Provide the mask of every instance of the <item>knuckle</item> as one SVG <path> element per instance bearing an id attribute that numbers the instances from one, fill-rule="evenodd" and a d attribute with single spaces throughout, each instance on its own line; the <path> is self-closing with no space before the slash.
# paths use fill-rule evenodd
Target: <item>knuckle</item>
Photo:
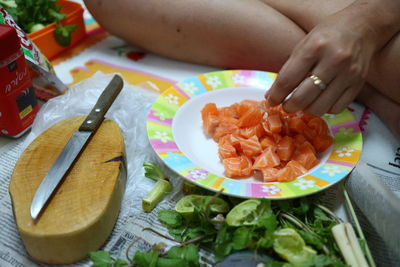
<path id="1" fill-rule="evenodd" d="M 336 65 L 342 64 L 350 61 L 352 57 L 352 55 L 350 51 L 343 49 L 338 49 L 333 52 L 333 63 Z"/>
<path id="2" fill-rule="evenodd" d="M 356 64 L 352 64 L 349 68 L 349 71 L 350 75 L 355 76 L 360 78 L 364 78 L 362 76 L 364 75 L 362 69 L 360 65 Z"/>

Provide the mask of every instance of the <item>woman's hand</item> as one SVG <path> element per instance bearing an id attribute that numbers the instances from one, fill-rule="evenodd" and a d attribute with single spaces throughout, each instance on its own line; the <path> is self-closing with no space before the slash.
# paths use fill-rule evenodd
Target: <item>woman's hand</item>
<path id="1" fill-rule="evenodd" d="M 376 46 L 369 36 L 370 32 L 367 24 L 357 20 L 357 18 L 339 12 L 333 15 L 323 22 L 317 25 L 295 48 L 290 57 L 281 69 L 276 80 L 265 96 L 273 106 L 282 103 L 284 110 L 291 113 L 301 110 L 319 117 L 325 113 L 339 113 L 353 101 L 359 93 L 365 81 L 371 59 L 375 51 Z"/>

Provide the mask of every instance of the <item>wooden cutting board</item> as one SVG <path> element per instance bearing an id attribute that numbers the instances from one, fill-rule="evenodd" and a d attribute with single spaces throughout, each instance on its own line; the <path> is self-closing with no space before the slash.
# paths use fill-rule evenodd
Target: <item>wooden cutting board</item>
<path id="1" fill-rule="evenodd" d="M 75 117 L 57 123 L 35 139 L 22 154 L 15 167 L 10 184 L 9 189 L 13 205 L 14 215 L 20 235 L 27 251 L 35 259 L 42 262 L 54 264 L 66 264 L 78 261 L 86 257 L 88 252 L 98 250 L 106 240 L 111 232 L 117 219 L 126 182 L 126 168 L 124 139 L 120 128 L 113 120 L 105 119 L 73 167 L 62 182 L 40 216 L 34 221 L 30 214 L 30 208 L 33 197 L 39 185 L 72 135 L 79 127 L 85 117 Z"/>

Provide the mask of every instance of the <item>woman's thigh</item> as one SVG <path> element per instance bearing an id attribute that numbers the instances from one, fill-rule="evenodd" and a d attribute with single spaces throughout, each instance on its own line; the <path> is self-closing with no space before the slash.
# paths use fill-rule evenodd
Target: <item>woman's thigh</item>
<path id="1" fill-rule="evenodd" d="M 107 30 L 113 34 L 125 39 L 138 46 L 150 51 L 166 56 L 187 61 L 229 68 L 248 68 L 278 71 L 289 56 L 293 48 L 305 35 L 304 31 L 295 23 L 291 20 L 260 0 L 201 0 L 170 0 L 166 1 L 152 0 L 116 0 L 112 1 L 102 0 L 85 0 L 86 5 L 99 23 Z"/>

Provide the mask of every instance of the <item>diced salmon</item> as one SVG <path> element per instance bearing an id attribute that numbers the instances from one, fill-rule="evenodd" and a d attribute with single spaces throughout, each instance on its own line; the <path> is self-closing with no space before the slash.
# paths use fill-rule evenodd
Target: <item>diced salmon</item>
<path id="1" fill-rule="evenodd" d="M 231 178 L 247 177 L 253 174 L 253 170 L 251 168 L 252 164 L 250 159 L 245 156 L 240 156 L 236 157 L 228 158 L 222 160 L 224 166 L 225 172 L 226 175 Z"/>
<path id="2" fill-rule="evenodd" d="M 269 114 L 267 121 L 269 128 L 272 133 L 280 133 L 282 129 L 282 122 L 279 114 Z"/>
<path id="3" fill-rule="evenodd" d="M 257 108 L 249 108 L 244 114 L 240 116 L 238 125 L 240 126 L 238 127 L 249 127 L 254 126 L 261 123 L 263 118 L 263 114 L 261 110 Z"/>
<path id="4" fill-rule="evenodd" d="M 288 136 L 284 136 L 277 144 L 277 152 L 276 152 L 280 159 L 285 161 L 289 161 L 291 158 L 295 149 L 295 147 L 294 142 L 292 138 Z"/>
<path id="5" fill-rule="evenodd" d="M 226 175 L 231 178 L 236 178 L 241 176 L 242 170 L 242 161 L 241 157 L 234 157 L 230 158 L 227 158 L 222 160 L 224 166 L 225 172 Z"/>
<path id="6" fill-rule="evenodd" d="M 252 167 L 253 163 L 249 157 L 242 155 L 241 158 L 241 169 L 242 167 L 241 173 L 241 177 L 247 177 L 253 175 L 254 171 Z"/>
<path id="7" fill-rule="evenodd" d="M 315 117 L 308 121 L 307 126 L 312 129 L 316 132 L 316 135 L 327 135 L 328 131 L 328 127 L 323 119 L 318 117 Z"/>
<path id="8" fill-rule="evenodd" d="M 228 177 L 235 178 L 252 176 L 255 171 L 262 173 L 264 182 L 278 181 L 283 182 L 291 181 L 302 175 L 319 163 L 317 154 L 327 150 L 333 144 L 333 138 L 328 135 L 328 127 L 323 119 L 308 115 L 301 111 L 293 114 L 286 113 L 281 105 L 272 107 L 267 101 L 245 100 L 227 107 L 218 108 L 214 103 L 207 104 L 201 111 L 202 115 L 204 132 L 218 143 L 218 152 Z"/>
<path id="9" fill-rule="evenodd" d="M 223 107 L 218 109 L 219 115 L 221 117 L 237 118 L 236 119 L 239 117 L 235 109 L 231 107 Z"/>
<path id="10" fill-rule="evenodd" d="M 265 136 L 261 139 L 260 143 L 262 147 L 262 149 L 264 149 L 270 146 L 274 146 L 275 147 L 277 146 L 276 143 L 272 137 L 268 136 Z"/>
<path id="11" fill-rule="evenodd" d="M 308 141 L 312 142 L 312 141 L 317 135 L 316 130 L 313 129 L 307 126 L 303 131 L 303 135 Z"/>
<path id="12" fill-rule="evenodd" d="M 295 145 L 298 146 L 302 144 L 308 140 L 303 136 L 305 135 L 299 134 L 298 134 L 293 137 Z"/>
<path id="13" fill-rule="evenodd" d="M 235 147 L 234 147 L 228 142 L 224 142 L 224 143 L 218 146 L 219 155 L 221 160 L 226 159 L 224 158 L 228 158 L 237 157 L 238 156 Z"/>
<path id="14" fill-rule="evenodd" d="M 277 181 L 277 177 L 276 177 L 279 170 L 275 168 L 262 168 L 261 171 L 264 183 L 265 182 L 273 182 Z"/>
<path id="15" fill-rule="evenodd" d="M 331 136 L 327 135 L 318 135 L 313 139 L 312 143 L 317 152 L 323 152 L 329 147 L 333 144 L 333 139 Z"/>
<path id="16" fill-rule="evenodd" d="M 306 173 L 307 173 L 308 170 L 301 164 L 298 161 L 294 160 L 290 160 L 286 165 L 286 167 L 292 168 L 292 170 L 295 176 L 297 177 L 302 175 Z"/>
<path id="17" fill-rule="evenodd" d="M 203 121 L 203 128 L 207 136 L 212 137 L 214 136 L 216 128 L 219 126 L 220 122 L 218 116 L 210 115 L 206 115 L 206 117 Z"/>
<path id="18" fill-rule="evenodd" d="M 220 138 L 225 135 L 239 132 L 239 128 L 237 125 L 224 122 L 222 122 L 216 127 L 213 138 L 217 143 L 219 139 Z"/>
<path id="19" fill-rule="evenodd" d="M 215 103 L 207 103 L 203 108 L 201 111 L 202 119 L 203 121 L 207 116 L 211 115 L 218 116 L 219 114 L 218 109 Z"/>
<path id="20" fill-rule="evenodd" d="M 289 118 L 288 119 L 288 125 L 290 132 L 297 134 L 301 134 L 307 126 L 303 120 L 299 117 L 291 117 Z"/>
<path id="21" fill-rule="evenodd" d="M 288 167 L 283 167 L 285 168 L 280 169 L 276 175 L 276 178 L 278 182 L 289 182 L 294 180 L 298 176 L 295 176 L 295 174 L 292 168 Z"/>
<path id="22" fill-rule="evenodd" d="M 215 103 L 209 103 L 205 105 L 201 111 L 201 113 L 203 124 L 203 128 L 206 134 L 207 135 L 211 137 L 213 136 L 216 128 L 219 124 L 219 113 L 217 107 Z"/>
<path id="23" fill-rule="evenodd" d="M 220 123 L 225 123 L 230 124 L 237 125 L 239 124 L 239 120 L 237 118 L 229 117 L 225 116 L 227 117 L 221 117 L 220 115 L 219 119 Z"/>
<path id="24" fill-rule="evenodd" d="M 254 100 L 244 100 L 240 102 L 239 102 L 237 106 L 236 105 L 236 110 L 239 116 L 241 116 L 246 113 L 249 109 L 257 108 L 259 106 L 259 102 Z"/>
<path id="25" fill-rule="evenodd" d="M 313 150 L 312 146 L 310 147 L 308 142 L 304 142 L 301 146 L 297 147 L 293 155 L 292 159 L 295 160 L 301 164 L 302 166 L 308 170 L 315 166 L 317 158 L 315 153 Z"/>
<path id="26" fill-rule="evenodd" d="M 245 155 L 249 157 L 255 156 L 261 154 L 262 150 L 261 144 L 259 142 L 257 136 L 256 137 L 255 135 L 250 138 L 247 139 L 243 139 L 239 141 L 241 146 L 241 150 L 243 153 Z"/>
<path id="27" fill-rule="evenodd" d="M 253 165 L 253 169 L 258 169 L 260 170 L 264 168 L 274 167 L 279 165 L 280 163 L 280 159 L 279 157 L 274 150 L 276 150 L 274 148 L 270 146 L 263 151 L 262 154 L 257 157 Z"/>
<path id="28" fill-rule="evenodd" d="M 257 137 L 261 137 L 265 135 L 265 132 L 261 124 L 257 124 L 257 125 L 249 127 L 243 128 L 240 129 L 240 135 L 241 135 L 246 138 L 250 138 L 251 136 L 256 135 Z"/>

